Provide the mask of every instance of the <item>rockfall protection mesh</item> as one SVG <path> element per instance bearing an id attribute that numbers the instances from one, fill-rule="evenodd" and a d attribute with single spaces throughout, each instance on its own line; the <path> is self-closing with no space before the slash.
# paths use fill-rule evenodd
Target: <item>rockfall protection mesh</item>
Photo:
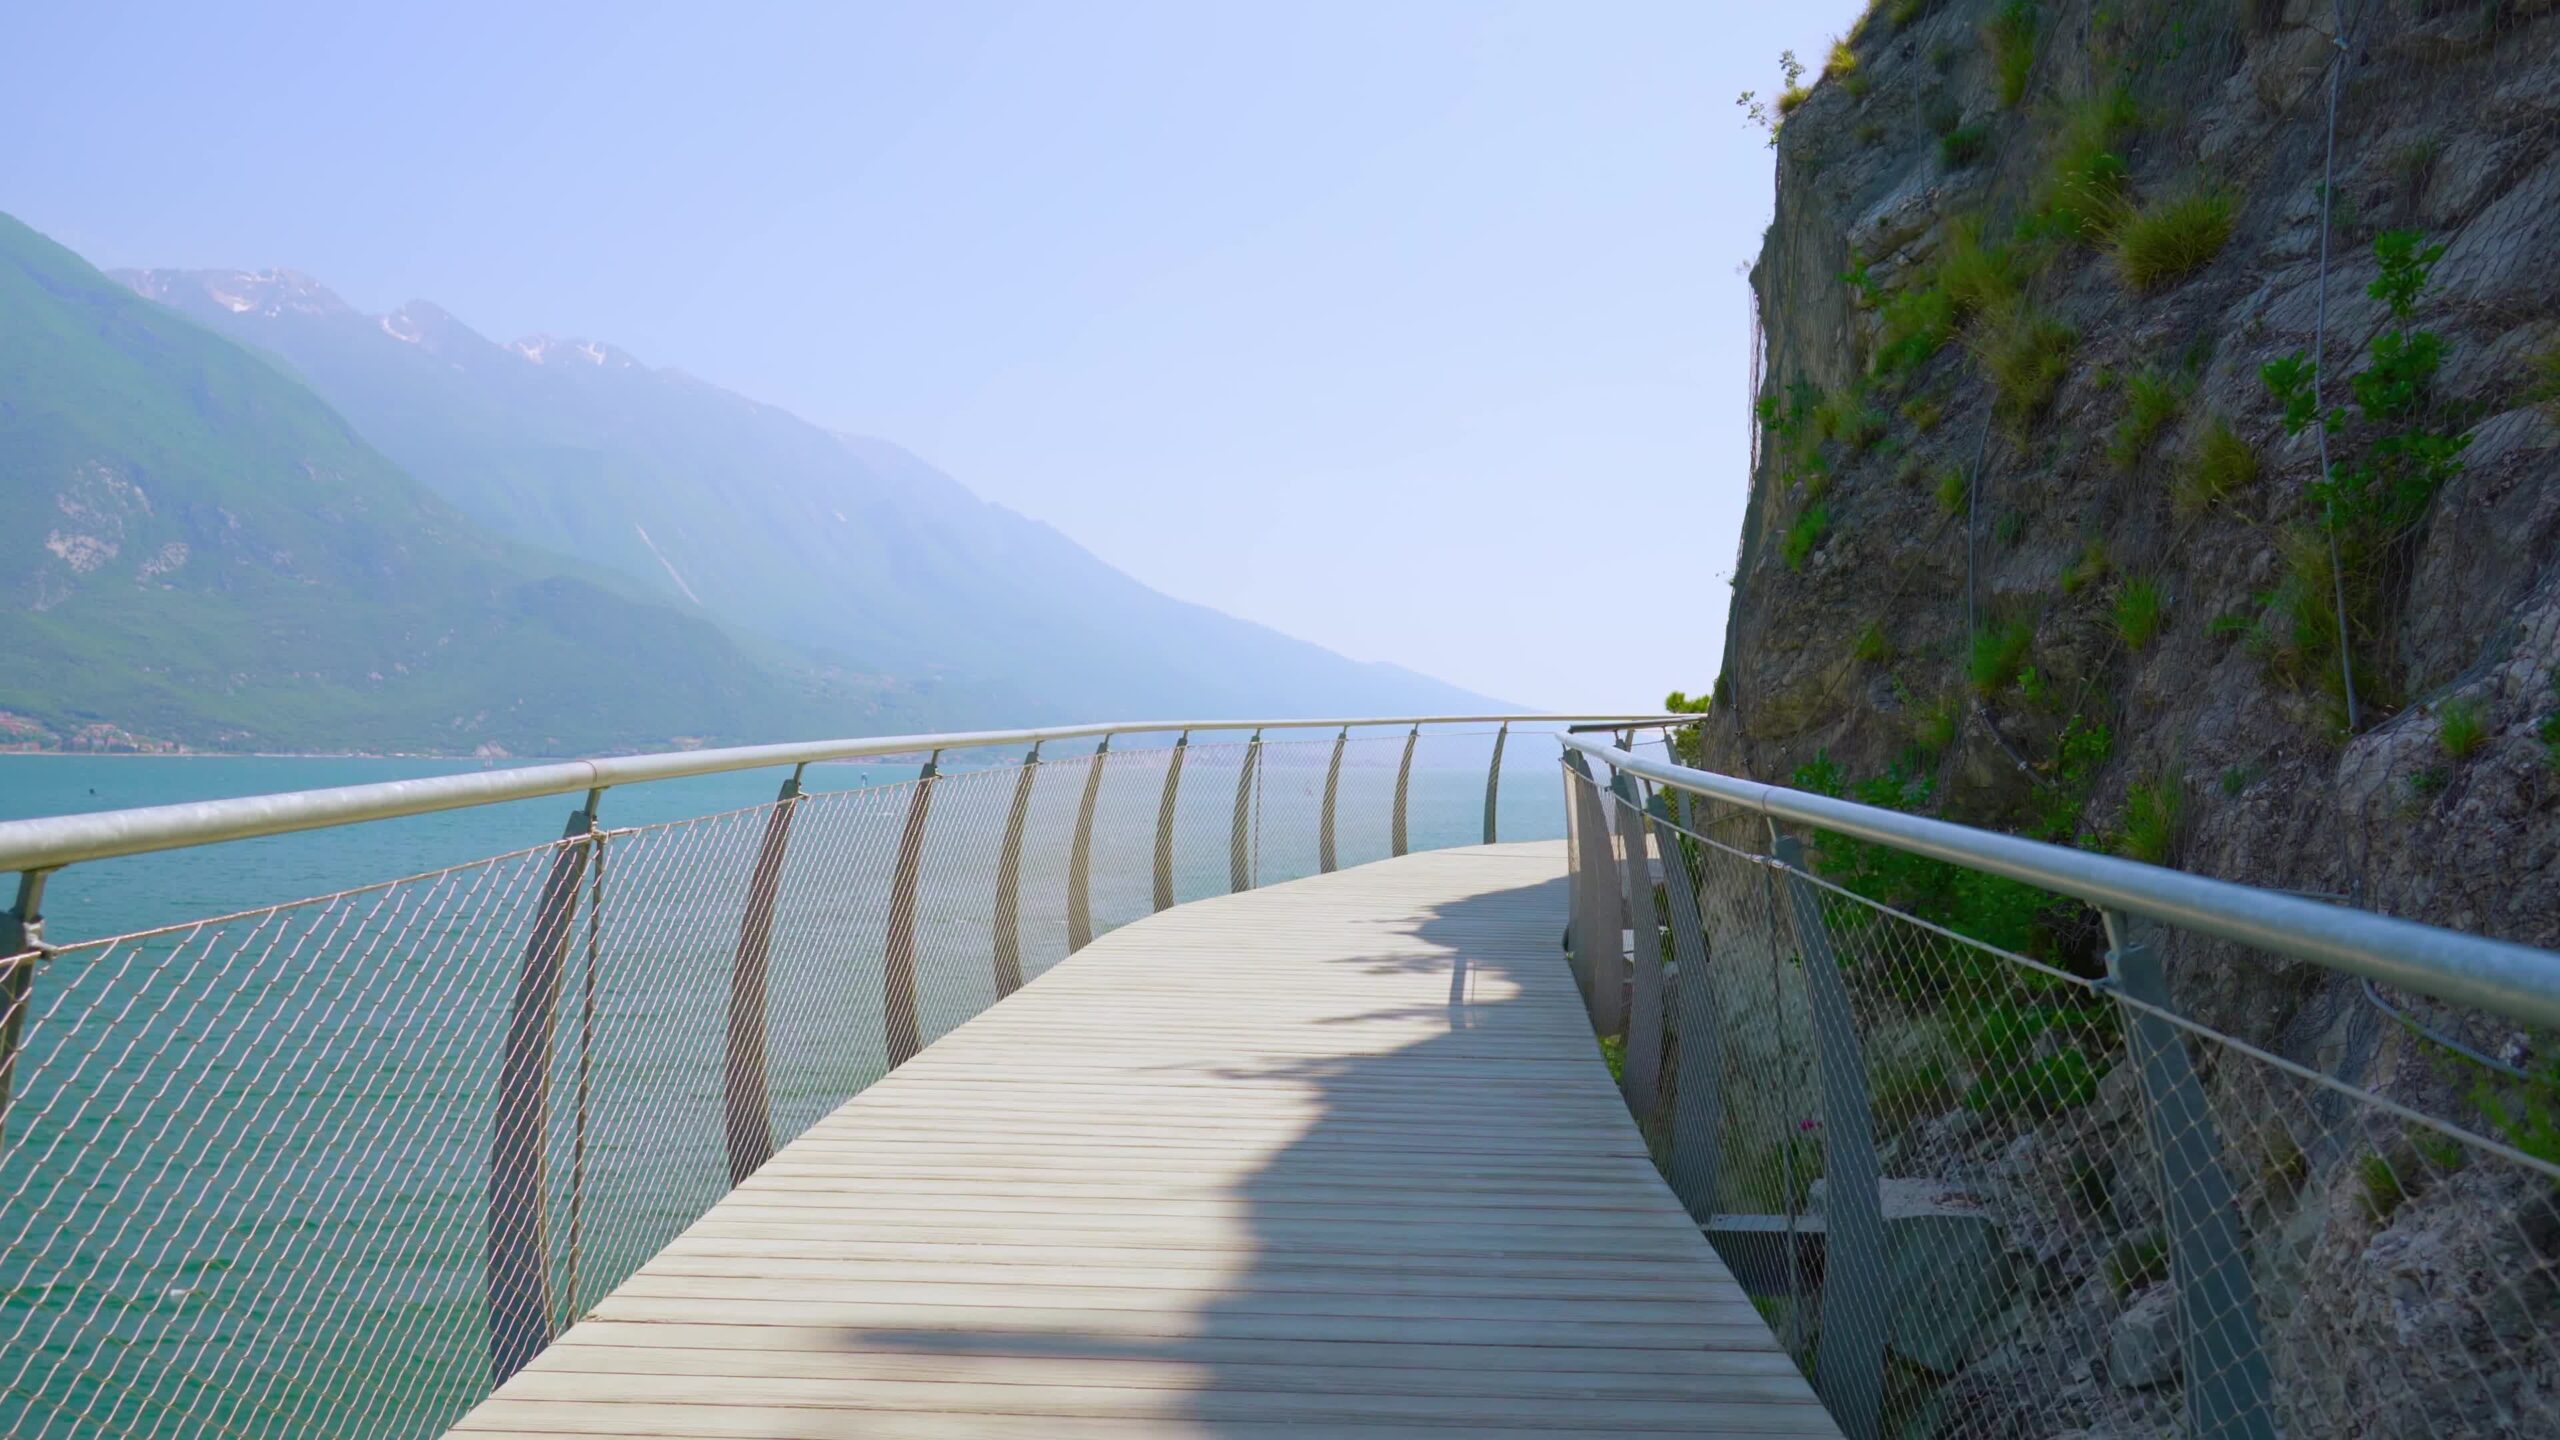
<path id="1" fill-rule="evenodd" d="M 2433 1050 L 2403 1059 L 2430 1073 L 2357 1081 L 2385 1023 L 2362 1005 L 2307 1011 L 2269 1046 L 2234 1035 L 2211 978 L 2238 969 L 2299 973 L 2302 963 L 2175 931 L 2136 927 L 2115 937 L 2149 956 L 2087 974 L 1924 920 L 1862 892 L 1926 894 L 1949 885 L 1996 892 L 1971 918 L 2011 905 L 2042 931 L 2099 923 L 2085 908 L 2024 886 L 1829 834 L 1783 851 L 1764 818 L 1668 790 L 1628 797 L 1568 772 L 1577 909 L 1596 903 L 1636 915 L 1623 956 L 1615 933 L 1577 971 L 1621 991 L 1632 1076 L 1648 966 L 1660 971 L 1665 1039 L 1656 1087 L 1629 1092 L 1666 1173 L 1850 1433 L 1971 1439 L 2062 1436 L 2525 1437 L 2560 1433 L 2560 1112 L 2532 1088 L 2486 1082 L 2466 1059 Z M 1624 861 L 1636 816 L 1653 894 L 1631 893 Z"/>

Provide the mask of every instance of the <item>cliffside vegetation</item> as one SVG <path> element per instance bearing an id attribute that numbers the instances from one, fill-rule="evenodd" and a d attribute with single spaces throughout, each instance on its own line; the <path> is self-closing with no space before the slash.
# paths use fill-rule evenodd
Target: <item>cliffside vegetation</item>
<path id="1" fill-rule="evenodd" d="M 2548 4 L 2327 4 L 2305 0 L 1889 0 L 1872 7 L 1810 82 L 1789 57 L 1777 99 L 1742 98 L 1778 152 L 1777 212 L 1752 275 L 1762 360 L 1748 511 L 1724 658 L 1690 757 L 1711 768 L 2544 945 L 2560 944 L 2560 280 L 2560 13 Z M 1896 1434 L 2153 1434 L 2177 1360 L 2151 1182 L 2114 1006 L 2059 978 L 2104 975 L 2106 936 L 2086 906 L 1838 836 L 1809 836 L 1815 869 L 1844 890 L 2043 967 L 1979 963 L 1980 949 L 1840 909 L 1851 994 L 1874 1013 L 1868 1062 L 1888 1184 L 1956 1186 L 2000 1221 L 2007 1262 L 2049 1289 L 1995 1287 L 1976 1338 L 1893 1379 Z M 2544 1176 L 2494 1167 L 2377 1109 L 2335 1110 L 2235 1062 L 2207 1076 L 2241 1198 L 2288 1434 L 2528 1433 L 2550 1388 L 2548 1314 L 2560 1220 Z M 2518 1026 L 2191 935 L 2164 940 L 2172 1002 L 2185 1017 L 2353 1089 L 2560 1161 L 2560 1042 Z M 1820 1162 L 1791 1135 L 1726 1154 L 1729 1173 L 1810 1177 Z M 2112 1279 L 2065 1294 L 2084 1260 Z"/>
<path id="2" fill-rule="evenodd" d="M 2549 23 L 2512 7 L 2406 6 L 2369 17 L 2339 83 L 2336 155 L 2330 158 L 2328 7 L 2271 3 L 1947 4 L 1900 0 L 1872 8 L 1810 85 L 1789 56 L 1776 102 L 1742 101 L 1779 150 L 1779 210 L 1753 278 L 1767 348 L 1749 520 L 1707 754 L 1758 774 L 1818 764 L 1863 795 L 2052 839 L 2310 888 L 2545 941 L 2560 933 L 2551 905 L 2459 914 L 2479 894 L 2401 894 L 2367 841 L 2455 798 L 2452 769 L 2493 766 L 2499 826 L 2548 829 L 2556 733 L 2550 576 L 2554 288 L 2523 260 L 2551 235 L 2535 196 L 2550 184 Z M 2085 932 L 2039 932 L 2039 954 L 2086 965 Z"/>

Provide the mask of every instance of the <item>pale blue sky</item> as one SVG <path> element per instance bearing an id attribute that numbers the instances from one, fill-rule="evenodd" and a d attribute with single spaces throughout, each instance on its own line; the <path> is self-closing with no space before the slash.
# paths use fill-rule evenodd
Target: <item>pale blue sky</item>
<path id="1" fill-rule="evenodd" d="M 310 271 L 366 310 L 428 297 L 499 340 L 534 332 L 596 337 L 823 422 L 904 443 L 984 495 L 1051 522 L 1147 583 L 1369 659 L 1390 659 L 1530 705 L 1636 707 L 1714 678 L 1744 486 L 1749 316 L 1741 277 L 1770 211 L 1769 152 L 1732 104 L 1743 87 L 1771 88 L 1782 47 L 1816 58 L 1860 4 L 1680 4 L 447 4 L 399 7 L 331 4 L 14 5 L 0 20 L 0 206 L 104 265 L 283 266 Z"/>

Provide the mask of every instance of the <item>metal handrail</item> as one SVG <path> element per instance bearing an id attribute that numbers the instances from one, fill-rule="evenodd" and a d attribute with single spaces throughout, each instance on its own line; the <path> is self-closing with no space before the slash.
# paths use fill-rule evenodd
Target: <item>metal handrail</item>
<path id="1" fill-rule="evenodd" d="M 1810 826 L 2027 883 L 2083 902 L 2299 959 L 2463 1006 L 2492 1011 L 2532 1024 L 2560 1029 L 2560 954 L 2133 861 L 1666 763 L 1566 733 L 1560 743 L 1626 773 L 1797 825 Z"/>
<path id="2" fill-rule="evenodd" d="M 1692 724 L 1698 717 L 1516 714 L 1362 718 L 1119 722 L 1038 728 L 828 740 L 595 758 L 485 772 L 0 822 L 0 873 L 51 871 L 74 863 L 655 781 L 780 766 L 795 766 L 897 754 L 1021 745 L 1126 734 L 1387 727 L 1458 724 L 1540 724 L 1603 720 L 1634 728 Z"/>

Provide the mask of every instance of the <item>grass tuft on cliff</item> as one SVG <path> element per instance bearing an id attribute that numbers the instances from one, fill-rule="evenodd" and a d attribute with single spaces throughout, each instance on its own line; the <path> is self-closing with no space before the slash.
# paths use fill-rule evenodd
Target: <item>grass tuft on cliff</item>
<path id="1" fill-rule="evenodd" d="M 1942 168 L 1948 171 L 1961 170 L 1974 164 L 1987 152 L 1989 141 L 1988 127 L 1980 123 L 1952 128 L 1939 136 L 1939 151 Z"/>
<path id="2" fill-rule="evenodd" d="M 1984 372 L 1994 386 L 1996 414 L 2014 432 L 2022 432 L 2041 418 L 2067 373 L 2078 332 L 2048 312 L 2024 300 L 2011 300 L 1984 316 L 1973 337 L 1973 346 Z"/>
<path id="3" fill-rule="evenodd" d="M 2212 416 L 2196 434 L 2190 453 L 2175 473 L 2171 494 L 2172 510 L 2180 519 L 2192 519 L 2255 482 L 2259 468 L 2258 452 L 2220 415 Z"/>
<path id="4" fill-rule="evenodd" d="M 2138 291 L 2153 289 L 2192 274 L 2217 256 L 2233 233 L 2236 199 L 2228 190 L 2213 189 L 2174 197 L 2125 212 L 2112 226 L 2110 245 L 2119 273 L 2128 286 Z"/>
<path id="5" fill-rule="evenodd" d="M 2006 0 L 1983 27 L 1982 38 L 1992 66 L 1996 91 L 2003 107 L 2015 107 L 2026 94 L 2034 62 L 2040 16 L 2038 0 Z"/>
<path id="6" fill-rule="evenodd" d="M 1936 489 L 1936 497 L 1941 510 L 1950 516 L 1962 513 L 1966 506 L 1970 484 L 1965 473 L 1960 467 L 1950 465 L 1940 475 Z"/>
<path id="7" fill-rule="evenodd" d="M 1956 318 L 1960 320 L 2001 307 L 2019 294 L 2024 280 L 2020 258 L 2006 246 L 1984 241 L 1979 219 L 1967 216 L 1950 224 L 1943 253 L 1936 272 L 1937 284 L 1952 301 Z"/>
<path id="8" fill-rule="evenodd" d="M 2435 707 L 2439 744 L 2444 754 L 2455 760 L 2468 759 L 2487 739 L 2488 731 L 2483 708 L 2478 700 L 2470 698 L 2447 699 Z"/>
<path id="9" fill-rule="evenodd" d="M 2140 651 L 2156 639 L 2162 627 L 2165 608 L 2164 596 L 2157 581 L 2147 577 L 2128 579 L 2119 590 L 2113 606 L 2114 620 L 2120 637 L 2130 649 Z"/>
<path id="10" fill-rule="evenodd" d="M 2033 639 L 2033 629 L 2025 620 L 2012 620 L 2007 623 L 1975 631 L 1971 640 L 1968 668 L 1969 676 L 1978 692 L 1987 697 L 1996 695 L 2017 681 L 2023 670 Z"/>
<path id="11" fill-rule="evenodd" d="M 2138 464 L 2155 438 L 2174 420 L 2185 399 L 2186 387 L 2178 377 L 2147 369 L 2130 377 L 2125 388 L 2125 413 L 2110 437 L 2108 452 L 2111 460 L 2120 468 L 2130 470 Z"/>
<path id="12" fill-rule="evenodd" d="M 2037 184 L 2034 205 L 2036 230 L 2078 240 L 2101 239 L 2124 208 L 2124 188 L 2130 171 L 2118 150 L 2137 125 L 2139 114 L 2128 91 L 2120 86 L 2111 86 L 2061 105 L 2053 123 L 2054 149 Z"/>
<path id="13" fill-rule="evenodd" d="M 1830 529 L 1831 517 L 1827 504 L 1816 503 L 1807 507 L 1789 528 L 1783 542 L 1783 553 L 1786 563 L 1791 570 L 1800 570 L 1815 547 Z"/>
<path id="14" fill-rule="evenodd" d="M 2173 852 L 2182 808 L 2181 793 L 2173 780 L 2136 783 L 2127 789 L 2123 824 L 2114 838 L 2114 848 L 2125 857 L 2153 865 L 2165 865 Z"/>

